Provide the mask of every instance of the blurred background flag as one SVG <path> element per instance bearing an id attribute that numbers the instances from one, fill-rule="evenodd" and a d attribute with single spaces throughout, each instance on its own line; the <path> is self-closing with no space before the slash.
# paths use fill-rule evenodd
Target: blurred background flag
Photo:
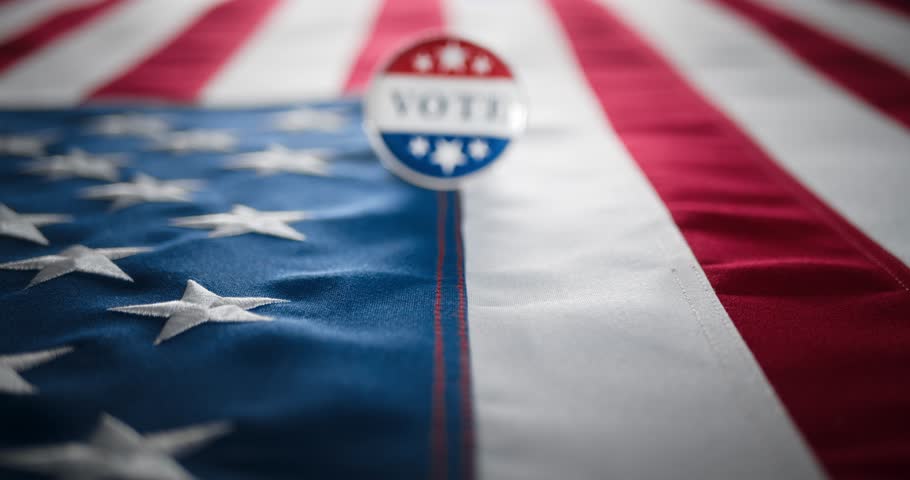
<path id="1" fill-rule="evenodd" d="M 750 478 L 910 478 L 910 230 L 910 48 L 910 7 L 899 0 L 296 0 L 4 0 L 0 13 L 0 477 L 14 479 L 192 479 L 403 478 L 461 479 Z M 456 192 L 432 192 L 403 183 L 382 168 L 365 137 L 360 96 L 380 62 L 414 37 L 442 30 L 495 50 L 513 69 L 531 105 L 528 131 L 492 171 Z"/>

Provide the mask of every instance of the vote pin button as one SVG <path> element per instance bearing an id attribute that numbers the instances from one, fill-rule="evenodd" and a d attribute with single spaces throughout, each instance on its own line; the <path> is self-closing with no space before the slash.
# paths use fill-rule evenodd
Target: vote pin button
<path id="1" fill-rule="evenodd" d="M 374 148 L 385 166 L 403 179 L 421 187 L 438 190 L 454 190 L 466 180 L 488 170 L 502 155 L 511 141 L 523 132 L 526 123 L 527 105 L 509 67 L 496 55 L 486 48 L 461 38 L 445 35 L 422 39 L 399 51 L 372 79 L 365 102 L 366 128 Z"/>

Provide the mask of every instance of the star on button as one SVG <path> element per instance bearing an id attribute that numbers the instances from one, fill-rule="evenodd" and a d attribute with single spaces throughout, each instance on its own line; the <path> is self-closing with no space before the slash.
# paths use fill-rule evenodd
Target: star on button
<path id="1" fill-rule="evenodd" d="M 425 53 L 418 53 L 414 58 L 412 63 L 412 67 L 416 70 L 420 72 L 427 72 L 433 68 L 433 64 L 432 55 Z"/>
<path id="2" fill-rule="evenodd" d="M 135 175 L 132 181 L 84 188 L 81 193 L 82 198 L 105 200 L 113 200 L 110 210 L 118 210 L 141 203 L 152 202 L 190 202 L 192 192 L 201 188 L 202 182 L 194 180 L 160 180 L 145 174 L 140 173 Z"/>
<path id="3" fill-rule="evenodd" d="M 324 132 L 336 131 L 342 128 L 347 122 L 346 117 L 339 113 L 331 111 L 305 108 L 302 108 L 281 113 L 274 116 L 274 127 L 281 131 L 292 132 L 307 132 L 311 131 Z"/>
<path id="4" fill-rule="evenodd" d="M 116 418 L 106 413 L 101 415 L 98 425 L 87 440 L 42 446 L 0 450 L 0 465 L 34 473 L 49 475 L 61 480 L 107 480 L 111 479 L 132 480 L 194 480 L 193 476 L 174 458 L 190 454 L 230 432 L 232 428 L 230 422 L 212 422 L 142 435 Z"/>
<path id="5" fill-rule="evenodd" d="M 282 172 L 313 175 L 328 175 L 328 163 L 312 151 L 300 150 L 290 150 L 283 146 L 272 144 L 268 150 L 237 155 L 225 168 L 232 169 L 247 169 L 254 170 L 260 175 L 271 175 Z"/>
<path id="6" fill-rule="evenodd" d="M 473 59 L 472 63 L 471 68 L 473 72 L 479 75 L 484 75 L 488 73 L 492 70 L 492 66 L 489 58 L 485 55 L 479 55 Z"/>
<path id="7" fill-rule="evenodd" d="M 288 223 L 304 220 L 307 216 L 304 211 L 261 211 L 242 205 L 235 205 L 229 213 L 213 214 L 176 218 L 171 221 L 172 225 L 181 227 L 207 229 L 213 229 L 209 237 L 224 237 L 255 233 L 293 240 L 301 241 L 305 240 L 305 235 L 289 226 Z"/>
<path id="8" fill-rule="evenodd" d="M 462 151 L 462 141 L 458 140 L 449 141 L 441 139 L 436 141 L 435 146 L 435 150 L 431 156 L 431 162 L 439 166 L 445 175 L 451 175 L 456 167 L 463 165 L 467 162 Z"/>
<path id="9" fill-rule="evenodd" d="M 456 42 L 449 42 L 444 47 L 439 50 L 439 61 L 443 70 L 454 71 L 459 71 L 464 69 L 467 55 L 464 49 Z"/>
<path id="10" fill-rule="evenodd" d="M 39 231 L 37 227 L 48 225 L 68 222 L 72 221 L 72 217 L 68 215 L 54 214 L 20 214 L 16 212 L 2 203 L 0 203 L 0 236 L 5 236 L 29 241 L 47 246 L 49 243 L 45 236 Z"/>
<path id="11" fill-rule="evenodd" d="M 284 303 L 288 300 L 259 297 L 222 297 L 208 290 L 194 280 L 188 280 L 185 290 L 180 300 L 149 304 L 115 307 L 108 310 L 112 311 L 154 317 L 163 317 L 168 319 L 155 341 L 155 346 L 191 328 L 207 322 L 241 322 L 268 321 L 272 318 L 247 311 L 262 306 L 277 303 Z"/>
<path id="12" fill-rule="evenodd" d="M 418 136 L 411 139 L 408 146 L 410 154 L 416 157 L 421 158 L 425 156 L 429 152 L 430 145 L 426 138 Z"/>
<path id="13" fill-rule="evenodd" d="M 157 135 L 154 140 L 154 149 L 179 154 L 193 152 L 230 152 L 236 143 L 236 138 L 228 132 L 219 130 L 185 130 L 164 133 Z"/>
<path id="14" fill-rule="evenodd" d="M 489 146 L 487 142 L 483 140 L 479 139 L 475 139 L 468 144 L 468 152 L 470 157 L 475 160 L 478 161 L 486 158 L 489 153 Z"/>
<path id="15" fill-rule="evenodd" d="M 114 114 L 101 116 L 92 120 L 89 127 L 90 131 L 97 134 L 109 136 L 153 136 L 161 134 L 168 130 L 168 124 L 161 118 L 151 115 L 132 113 Z"/>
<path id="16" fill-rule="evenodd" d="M 15 354 L 0 355 L 0 393 L 19 394 L 33 394 L 37 392 L 37 388 L 30 384 L 21 377 L 18 373 L 51 361 L 58 357 L 71 352 L 74 348 L 66 346 L 59 348 Z"/>
<path id="17" fill-rule="evenodd" d="M 44 154 L 46 145 L 49 141 L 48 135 L 36 135 L 18 134 L 16 135 L 0 135 L 0 155 L 8 155 L 36 157 Z"/>
<path id="18" fill-rule="evenodd" d="M 57 155 L 46 158 L 36 159 L 30 162 L 22 172 L 34 175 L 45 176 L 50 180 L 56 180 L 72 178 L 82 178 L 111 181 L 117 181 L 119 177 L 119 167 L 124 164 L 123 155 L 95 155 L 89 154 L 78 148 L 74 148 L 64 155 Z"/>
<path id="19" fill-rule="evenodd" d="M 0 264 L 0 269 L 9 270 L 40 270 L 25 288 L 27 288 L 73 272 L 82 272 L 132 282 L 132 278 L 120 269 L 113 261 L 152 250 L 148 248 L 138 247 L 92 249 L 81 245 L 74 245 L 54 255 L 42 256 Z"/>

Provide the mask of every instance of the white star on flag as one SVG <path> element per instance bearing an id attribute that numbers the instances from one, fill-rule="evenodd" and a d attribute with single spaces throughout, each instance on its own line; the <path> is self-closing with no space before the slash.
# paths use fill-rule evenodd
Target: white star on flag
<path id="1" fill-rule="evenodd" d="M 463 143 L 459 140 L 448 141 L 441 139 L 436 141 L 435 150 L 431 156 L 432 163 L 440 166 L 444 174 L 451 175 L 456 167 L 466 164 L 466 160 L 462 151 Z"/>
<path id="2" fill-rule="evenodd" d="M 40 270 L 25 288 L 30 287 L 73 272 L 82 272 L 132 282 L 132 278 L 120 269 L 113 261 L 141 253 L 147 252 L 152 249 L 141 247 L 105 248 L 94 249 L 80 245 L 74 245 L 57 254 L 42 256 L 0 264 L 0 269 L 11 270 Z"/>
<path id="3" fill-rule="evenodd" d="M 14 354 L 0 355 L 0 393 L 19 394 L 33 394 L 37 392 L 37 388 L 30 384 L 21 377 L 19 373 L 51 361 L 74 350 L 72 347 L 65 346 L 59 348 Z"/>
<path id="4" fill-rule="evenodd" d="M 468 152 L 472 159 L 477 160 L 481 160 L 487 157 L 489 153 L 489 146 L 486 141 L 479 139 L 475 139 L 468 144 Z"/>
<path id="5" fill-rule="evenodd" d="M 200 130 L 189 130 L 168 132 L 159 134 L 154 137 L 154 149 L 178 154 L 192 152 L 228 152 L 232 150 L 236 142 L 236 138 L 228 132 L 220 130 Z"/>
<path id="6" fill-rule="evenodd" d="M 39 134 L 35 135 L 19 134 L 21 135 L 0 135 L 0 155 L 6 155 L 27 156 L 36 157 L 44 154 L 46 144 L 49 142 L 48 136 Z"/>
<path id="7" fill-rule="evenodd" d="M 110 210 L 118 210 L 141 203 L 150 202 L 190 202 L 192 192 L 201 188 L 202 182 L 195 180 L 159 180 L 145 174 L 140 173 L 135 175 L 132 181 L 84 188 L 81 193 L 82 198 L 105 200 L 113 200 Z"/>
<path id="8" fill-rule="evenodd" d="M 409 143 L 409 151 L 413 156 L 421 158 L 425 156 L 429 150 L 430 145 L 426 138 L 418 136 L 411 139 Z"/>
<path id="9" fill-rule="evenodd" d="M 241 322 L 268 321 L 272 318 L 256 314 L 247 311 L 257 307 L 277 303 L 284 303 L 288 300 L 260 297 L 222 297 L 211 292 L 195 281 L 189 279 L 180 300 L 110 308 L 111 311 L 154 317 L 163 317 L 168 319 L 153 344 L 157 345 L 189 329 L 207 322 Z"/>
<path id="10" fill-rule="evenodd" d="M 425 53 L 418 53 L 414 58 L 412 64 L 413 68 L 420 72 L 425 72 L 430 70 L 433 68 L 433 64 L 432 55 Z"/>
<path id="11" fill-rule="evenodd" d="M 78 148 L 74 148 L 64 155 L 57 155 L 46 158 L 36 159 L 27 164 L 23 172 L 34 175 L 45 176 L 50 180 L 56 180 L 72 178 L 81 178 L 112 181 L 119 180 L 119 167 L 124 164 L 123 155 L 97 155 L 89 154 Z"/>
<path id="12" fill-rule="evenodd" d="M 283 172 L 313 175 L 328 175 L 328 163 L 314 151 L 300 150 L 290 150 L 281 145 L 272 144 L 268 150 L 237 155 L 227 164 L 226 169 L 249 169 L 254 170 L 260 175 L 270 175 Z"/>
<path id="13" fill-rule="evenodd" d="M 476 56 L 472 62 L 471 68 L 473 72 L 480 75 L 484 75 L 488 73 L 492 70 L 492 66 L 489 58 L 485 55 Z"/>
<path id="14" fill-rule="evenodd" d="M 448 42 L 439 52 L 439 60 L 441 65 L 444 70 L 455 71 L 459 71 L 464 69 L 467 55 L 464 49 L 457 42 Z"/>
<path id="15" fill-rule="evenodd" d="M 43 245 L 49 245 L 47 238 L 36 228 L 41 226 L 68 222 L 72 221 L 72 217 L 68 215 L 54 214 L 19 214 L 4 204 L 0 202 L 0 236 L 5 236 L 29 241 Z"/>
<path id="16" fill-rule="evenodd" d="M 329 132 L 339 130 L 348 122 L 344 115 L 332 111 L 303 108 L 278 114 L 274 116 L 274 125 L 278 130 L 290 132 L 306 132 L 310 131 L 325 132 Z"/>
<path id="17" fill-rule="evenodd" d="M 304 220 L 307 216 L 304 211 L 260 211 L 244 205 L 235 205 L 229 213 L 212 214 L 177 218 L 171 220 L 171 224 L 179 227 L 213 229 L 208 237 L 224 237 L 255 233 L 293 240 L 301 241 L 305 240 L 305 235 L 289 226 L 288 223 Z"/>
<path id="18" fill-rule="evenodd" d="M 89 130 L 94 133 L 110 136 L 153 136 L 164 133 L 168 130 L 168 124 L 162 118 L 150 115 L 134 113 L 127 113 L 125 114 L 114 114 L 101 116 L 94 119 L 90 122 Z"/>
<path id="19" fill-rule="evenodd" d="M 42 446 L 0 450 L 0 465 L 30 472 L 51 475 L 60 480 L 107 480 L 111 479 L 132 480 L 194 480 L 193 476 L 176 461 L 175 457 L 186 455 L 229 433 L 232 428 L 229 422 L 212 422 L 142 435 L 109 414 L 102 414 L 97 427 L 85 442 L 71 442 Z"/>

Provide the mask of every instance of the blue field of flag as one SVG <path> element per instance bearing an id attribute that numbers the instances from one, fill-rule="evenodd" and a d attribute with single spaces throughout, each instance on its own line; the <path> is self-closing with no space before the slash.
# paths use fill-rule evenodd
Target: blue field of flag
<path id="1" fill-rule="evenodd" d="M 0 113 L 0 267 L 0 478 L 38 478 L 85 469 L 84 479 L 126 467 L 61 454 L 58 446 L 76 442 L 92 454 L 111 448 L 131 448 L 164 478 L 263 479 L 336 478 L 425 478 L 429 464 L 434 356 L 434 311 L 443 317 L 448 456 L 459 457 L 459 371 L 452 294 L 438 305 L 437 281 L 447 290 L 455 289 L 457 259 L 451 248 L 440 258 L 439 241 L 455 245 L 452 209 L 439 219 L 438 201 L 457 202 L 456 194 L 439 194 L 405 184 L 383 170 L 362 133 L 359 103 L 344 102 L 238 110 L 155 107 L 129 109 L 101 107 Z M 28 455 L 31 448 L 46 460 L 43 464 Z M 167 432 L 190 432 L 194 441 Z"/>

